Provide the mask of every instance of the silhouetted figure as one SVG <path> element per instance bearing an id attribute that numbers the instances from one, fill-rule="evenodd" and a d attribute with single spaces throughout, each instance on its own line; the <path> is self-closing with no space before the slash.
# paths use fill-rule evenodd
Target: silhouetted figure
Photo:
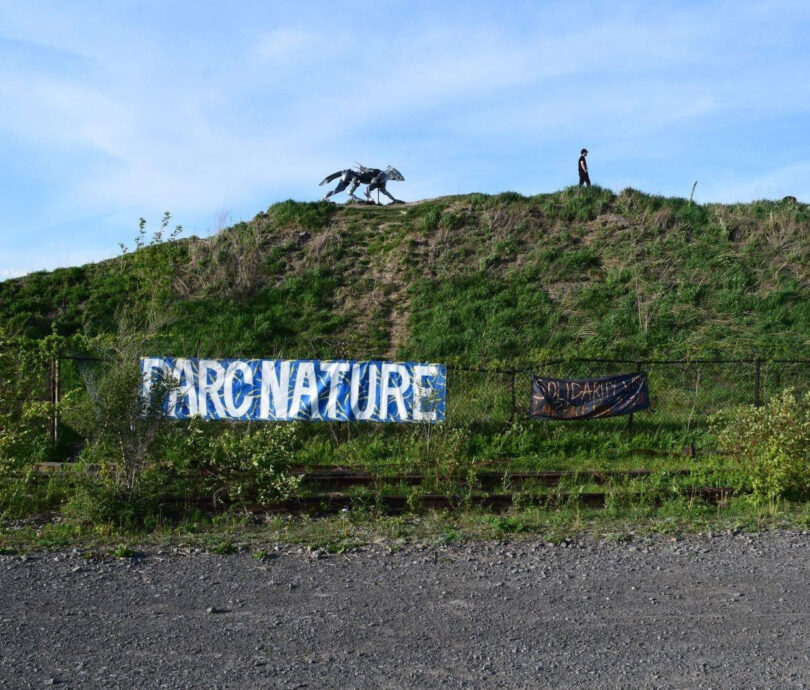
<path id="1" fill-rule="evenodd" d="M 583 148 L 581 151 L 581 155 L 578 162 L 579 186 L 585 185 L 590 186 L 591 182 L 589 176 L 586 158 L 588 154 L 587 149 Z"/>

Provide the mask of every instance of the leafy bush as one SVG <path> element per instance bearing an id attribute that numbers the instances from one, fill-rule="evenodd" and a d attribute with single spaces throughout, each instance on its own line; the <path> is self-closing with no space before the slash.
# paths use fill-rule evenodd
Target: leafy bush
<path id="1" fill-rule="evenodd" d="M 47 454 L 50 447 L 48 435 L 52 407 L 50 403 L 37 401 L 26 401 L 22 407 L 21 414 L 15 419 L 9 414 L 0 414 L 0 479 L 4 477 L 5 472 L 47 460 Z"/>
<path id="2" fill-rule="evenodd" d="M 22 414 L 15 420 L 9 415 L 0 413 L 0 514 L 8 511 L 15 513 L 32 508 L 36 501 L 32 501 L 31 486 L 36 474 L 35 465 L 48 459 L 48 455 L 51 445 L 47 429 L 50 419 L 50 403 L 28 401 L 24 404 Z"/>
<path id="3" fill-rule="evenodd" d="M 14 506 L 21 506 L 30 494 L 34 465 L 48 460 L 53 447 L 50 432 L 53 416 L 53 404 L 42 400 L 46 390 L 46 372 L 54 349 L 62 340 L 57 336 L 51 335 L 36 343 L 12 337 L 0 327 L 0 511 L 5 511 Z"/>
<path id="4" fill-rule="evenodd" d="M 301 478 L 289 471 L 300 443 L 299 425 L 287 423 L 237 426 L 222 430 L 208 422 L 195 419 L 188 424 L 185 434 L 175 436 L 174 448 L 168 451 L 177 470 L 192 481 L 194 477 L 202 477 L 202 486 L 198 489 L 212 495 L 215 501 L 243 502 L 257 500 L 262 503 L 271 503 L 289 498 L 298 488 Z"/>
<path id="5" fill-rule="evenodd" d="M 746 406 L 738 408 L 729 419 L 717 418 L 714 425 L 719 428 L 718 441 L 721 448 L 734 454 L 749 478 L 755 501 L 772 500 L 779 498 L 805 498 L 810 491 L 810 392 L 798 400 L 792 390 L 785 390 L 781 395 L 770 400 L 767 405 L 762 407 Z"/>
<path id="6" fill-rule="evenodd" d="M 168 433 L 171 422 L 164 415 L 162 403 L 172 386 L 172 381 L 162 380 L 153 383 L 148 400 L 140 394 L 141 376 L 138 358 L 121 352 L 118 358 L 98 380 L 90 383 L 92 406 L 92 415 L 88 421 L 91 427 L 85 431 L 91 441 L 83 453 L 86 460 L 98 466 L 104 480 L 127 494 L 130 499 L 140 490 L 144 476 L 159 459 L 155 453 L 163 436 Z"/>
<path id="7" fill-rule="evenodd" d="M 63 518 L 74 525 L 98 525 L 112 523 L 122 526 L 136 526 L 139 511 L 135 508 L 139 502 L 124 494 L 113 486 L 102 481 L 93 471 L 79 472 L 80 477 L 74 490 L 62 506 L 60 511 Z"/>

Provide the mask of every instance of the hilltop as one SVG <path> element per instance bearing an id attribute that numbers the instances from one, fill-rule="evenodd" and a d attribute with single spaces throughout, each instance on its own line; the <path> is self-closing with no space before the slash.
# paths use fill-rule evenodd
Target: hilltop
<path id="1" fill-rule="evenodd" d="M 114 333 L 125 327 L 143 333 L 154 352 L 182 355 L 307 358 L 402 358 L 467 363 L 529 362 L 559 357 L 750 356 L 752 350 L 765 357 L 810 357 L 810 248 L 804 240 L 810 227 L 808 205 L 765 201 L 735 205 L 697 205 L 685 199 L 653 196 L 628 188 L 617 195 L 596 187 L 526 197 L 510 192 L 497 195 L 469 194 L 388 207 L 286 201 L 210 237 L 157 243 L 108 261 L 0 282 L 0 319 L 9 334 L 41 339 L 54 327 L 61 335 Z"/>

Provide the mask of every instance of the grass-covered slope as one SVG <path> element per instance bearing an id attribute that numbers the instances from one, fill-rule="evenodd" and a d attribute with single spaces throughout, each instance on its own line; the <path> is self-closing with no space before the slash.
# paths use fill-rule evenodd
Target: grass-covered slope
<path id="1" fill-rule="evenodd" d="M 508 494 L 517 506 L 566 506 L 560 512 L 532 509 L 491 522 L 507 532 L 546 528 L 560 519 L 580 521 L 583 495 L 606 490 L 605 515 L 695 519 L 720 508 L 695 507 L 696 489 L 753 491 L 757 500 L 807 499 L 808 406 L 779 390 L 807 368 L 778 365 L 762 370 L 764 408 L 735 408 L 754 399 L 754 367 L 649 366 L 652 409 L 633 418 L 556 423 L 526 421 L 527 375 L 454 371 L 448 378 L 448 416 L 442 425 L 308 424 L 299 425 L 211 424 L 198 419 L 180 423 L 145 414 L 138 398 L 138 357 L 145 355 L 436 360 L 485 368 L 512 364 L 533 367 L 540 360 L 595 357 L 628 359 L 737 357 L 810 358 L 809 207 L 791 202 L 704 206 L 626 191 L 575 188 L 535 197 L 469 195 L 384 207 L 285 202 L 210 238 L 160 242 L 163 225 L 152 242 L 139 233 L 136 250 L 106 262 L 0 282 L 0 518 L 59 509 L 72 536 L 107 525 L 151 527 L 186 518 L 196 526 L 200 507 L 290 501 L 293 508 L 334 499 L 313 477 L 324 468 L 353 468 L 372 482 L 344 487 L 357 521 L 384 507 L 387 496 L 418 510 L 430 494 L 446 494 L 459 506 Z M 542 370 L 550 375 L 587 376 L 618 372 L 570 363 Z M 37 462 L 78 460 L 46 481 L 36 480 Z M 555 488 L 520 472 L 571 471 Z M 53 357 L 74 348 L 105 357 L 105 364 Z M 637 470 L 607 486 L 592 483 L 613 470 Z M 733 414 L 728 428 L 708 424 L 718 410 Z M 0 549 L 14 540 L 0 529 Z"/>
<path id="2" fill-rule="evenodd" d="M 745 205 L 702 205 L 625 190 L 618 195 L 596 187 L 525 197 L 515 194 L 454 196 L 401 206 L 379 207 L 283 202 L 210 238 L 156 244 L 104 263 L 35 274 L 0 283 L 0 319 L 7 332 L 39 339 L 55 327 L 60 334 L 114 332 L 122 327 L 149 330 L 153 353 L 204 356 L 399 358 L 467 363 L 528 362 L 557 357 L 750 356 L 752 349 L 762 357 L 810 356 L 810 211 L 805 204 L 763 201 Z"/>

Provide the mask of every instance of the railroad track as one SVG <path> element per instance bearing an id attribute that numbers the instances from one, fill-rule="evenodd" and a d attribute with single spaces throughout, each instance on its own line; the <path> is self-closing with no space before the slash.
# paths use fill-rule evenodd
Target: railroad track
<path id="1" fill-rule="evenodd" d="M 517 495 L 505 493 L 489 494 L 427 494 L 412 496 L 403 494 L 389 495 L 385 494 L 358 496 L 339 493 L 326 493 L 294 498 L 287 501 L 264 505 L 256 504 L 245 506 L 246 512 L 254 514 L 298 514 L 321 515 L 336 514 L 356 508 L 367 508 L 377 510 L 384 514 L 397 514 L 435 510 L 455 510 L 465 508 L 482 508 L 501 513 L 514 505 L 531 506 L 551 509 L 567 505 L 575 505 L 598 509 L 605 507 L 610 497 L 631 501 L 643 498 L 658 503 L 673 495 L 663 489 L 654 493 L 629 492 L 617 495 L 606 492 L 564 492 L 549 494 L 521 494 Z M 739 493 L 734 487 L 703 487 L 688 489 L 682 495 L 714 505 Z M 199 501 L 198 507 L 208 512 L 220 512 L 228 509 L 227 504 L 214 505 L 210 498 Z"/>
<path id="2" fill-rule="evenodd" d="M 649 469 L 621 470 L 533 471 L 513 470 L 505 469 L 483 469 L 466 476 L 459 484 L 466 485 L 468 478 L 474 478 L 474 484 L 482 488 L 490 488 L 501 485 L 519 486 L 532 481 L 538 486 L 553 487 L 565 482 L 585 482 L 599 485 L 622 480 L 642 479 L 656 473 Z M 315 488 L 337 490 L 352 486 L 370 486 L 391 485 L 418 486 L 432 481 L 430 474 L 418 473 L 372 474 L 356 468 L 337 466 L 290 467 L 289 473 L 300 476 L 304 485 Z M 37 465 L 38 472 L 44 475 L 56 473 L 70 468 L 72 463 L 43 462 Z M 691 475 L 690 469 L 666 470 L 670 477 L 685 477 Z"/>
<path id="3" fill-rule="evenodd" d="M 644 469 L 634 470 L 594 471 L 512 471 L 505 469 L 500 471 L 492 470 L 484 470 L 474 473 L 474 483 L 482 488 L 489 488 L 500 485 L 517 486 L 532 482 L 539 486 L 553 487 L 567 481 L 574 482 L 587 482 L 601 485 L 613 481 L 639 479 L 651 476 L 653 471 Z M 384 484 L 394 485 L 417 486 L 430 481 L 431 477 L 418 473 L 410 473 L 387 475 L 373 475 L 353 468 L 331 467 L 324 466 L 317 468 L 294 468 L 293 472 L 302 477 L 302 483 L 310 487 L 339 489 L 350 486 L 372 486 Z M 670 476 L 684 477 L 691 475 L 691 470 L 682 469 L 668 472 Z"/>
<path id="4" fill-rule="evenodd" d="M 662 488 L 643 491 L 592 491 L 562 490 L 547 493 L 507 492 L 504 487 L 520 487 L 528 483 L 541 487 L 556 487 L 567 482 L 572 484 L 578 482 L 599 485 L 625 480 L 642 479 L 658 473 L 647 469 L 598 471 L 594 470 L 566 471 L 521 471 L 485 469 L 476 472 L 471 482 L 456 481 L 455 485 L 462 493 L 387 494 L 383 493 L 348 494 L 341 491 L 349 487 L 419 486 L 430 483 L 434 478 L 426 474 L 410 473 L 373 475 L 354 468 L 334 466 L 291 467 L 291 472 L 300 476 L 305 487 L 314 491 L 310 494 L 267 505 L 254 503 L 243 506 L 248 512 L 257 514 L 280 513 L 333 514 L 359 507 L 372 508 L 388 514 L 477 507 L 499 512 L 515 505 L 551 508 L 568 505 L 576 505 L 592 508 L 604 508 L 610 498 L 631 502 L 641 500 L 660 502 L 674 495 L 672 491 Z M 732 487 L 693 487 L 682 490 L 680 495 L 714 504 L 739 493 Z M 206 512 L 221 512 L 231 508 L 227 502 L 216 501 L 209 497 L 202 497 L 191 504 Z M 38 469 L 44 474 L 60 471 L 69 464 L 43 462 Z M 181 506 L 188 507 L 188 502 L 167 496 L 161 504 L 170 511 Z M 691 476 L 691 469 L 666 471 L 671 478 Z"/>

